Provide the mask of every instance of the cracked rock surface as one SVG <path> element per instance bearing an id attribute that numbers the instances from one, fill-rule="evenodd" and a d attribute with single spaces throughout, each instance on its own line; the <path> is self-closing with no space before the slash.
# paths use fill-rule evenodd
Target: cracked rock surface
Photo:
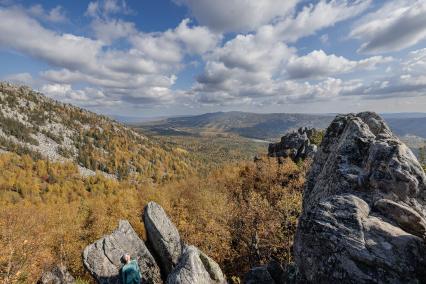
<path id="1" fill-rule="evenodd" d="M 302 282 L 329 283 L 426 283 L 426 179 L 424 171 L 412 153 L 391 131 L 379 115 L 369 112 L 356 114 L 338 115 L 328 128 L 311 167 L 304 193 L 303 208 L 296 234 L 294 249 L 296 262 Z"/>
<path id="2" fill-rule="evenodd" d="M 209 257 L 195 247 L 193 246 L 186 246 L 178 264 L 168 277 L 166 282 L 169 284 L 180 284 L 203 283 L 211 283 L 213 284 L 226 283 L 225 278 L 218 264 Z"/>

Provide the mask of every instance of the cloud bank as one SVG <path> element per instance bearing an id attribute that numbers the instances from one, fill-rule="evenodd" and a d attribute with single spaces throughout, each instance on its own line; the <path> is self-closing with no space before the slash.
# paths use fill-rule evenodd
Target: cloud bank
<path id="1" fill-rule="evenodd" d="M 125 0 L 97 0 L 89 3 L 82 17 L 86 20 L 85 33 L 61 31 L 61 25 L 74 25 L 72 18 L 60 5 L 47 9 L 39 4 L 26 7 L 13 4 L 0 4 L 0 47 L 4 50 L 20 53 L 48 66 L 36 73 L 22 72 L 2 77 L 6 80 L 29 84 L 54 98 L 82 106 L 111 109 L 120 105 L 146 108 L 177 105 L 193 107 L 201 106 L 234 107 L 297 104 L 319 102 L 331 102 L 341 99 L 387 99 L 398 96 L 417 97 L 424 95 L 426 74 L 426 50 L 418 47 L 426 38 L 426 2 L 402 0 L 379 3 L 369 0 L 270 1 L 232 0 L 173 0 L 176 4 L 187 8 L 192 18 L 183 18 L 177 25 L 157 32 L 147 32 L 133 19 L 139 15 Z M 192 81 L 181 87 L 183 74 L 192 72 Z M 350 48 L 338 48 L 345 44 L 350 44 Z M 345 36 L 336 35 L 344 30 Z"/>

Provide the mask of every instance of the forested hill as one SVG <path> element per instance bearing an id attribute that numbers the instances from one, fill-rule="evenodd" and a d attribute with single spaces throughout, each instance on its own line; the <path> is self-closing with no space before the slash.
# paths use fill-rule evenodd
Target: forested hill
<path id="1" fill-rule="evenodd" d="M 47 158 L 52 161 L 71 161 L 78 164 L 80 171 L 83 175 L 93 175 L 97 170 L 120 179 L 133 175 L 138 178 L 144 178 L 151 179 L 155 182 L 175 178 L 186 175 L 189 170 L 187 152 L 177 149 L 167 149 L 143 135 L 108 118 L 67 104 L 60 103 L 28 88 L 7 83 L 0 83 L 0 146 L 2 150 L 24 154 L 30 154 L 34 159 Z"/>

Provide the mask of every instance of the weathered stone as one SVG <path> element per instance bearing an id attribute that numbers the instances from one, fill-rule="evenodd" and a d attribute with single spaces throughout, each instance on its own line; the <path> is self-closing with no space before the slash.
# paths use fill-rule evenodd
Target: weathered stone
<path id="1" fill-rule="evenodd" d="M 358 114 L 338 115 L 328 128 L 319 150 L 316 155 L 309 174 L 304 194 L 303 207 L 296 234 L 294 249 L 297 266 L 303 281 L 318 283 L 426 283 L 426 245 L 425 241 L 426 221 L 426 178 L 422 168 L 410 150 L 394 136 L 385 123 L 377 114 L 368 112 Z"/>
<path id="2" fill-rule="evenodd" d="M 122 265 L 120 259 L 125 253 L 129 253 L 133 259 L 137 259 L 142 275 L 143 283 L 162 283 L 160 271 L 153 257 L 143 242 L 138 236 L 128 221 L 121 220 L 117 229 L 111 234 L 104 237 L 92 244 L 86 247 L 83 253 L 83 260 L 85 266 L 98 282 L 103 284 L 120 283 L 119 275 L 119 271 Z"/>
<path id="3" fill-rule="evenodd" d="M 381 199 L 375 202 L 374 207 L 376 209 L 399 225 L 403 229 L 408 232 L 421 238 L 426 239 L 426 222 L 424 218 L 417 212 L 406 205 L 400 204 L 391 200 Z"/>
<path id="4" fill-rule="evenodd" d="M 169 275 L 167 279 L 167 284 L 208 284 L 210 283 L 215 284 L 222 283 L 226 283 L 225 278 L 218 264 L 194 246 L 186 246 L 179 260 L 178 264 L 175 268 Z"/>
<path id="5" fill-rule="evenodd" d="M 65 266 L 59 265 L 60 266 L 55 266 L 52 270 L 44 272 L 42 276 L 38 282 L 40 284 L 71 284 L 75 283 L 75 279 L 74 278 L 67 270 Z"/>
<path id="6" fill-rule="evenodd" d="M 182 252 L 182 244 L 178 230 L 168 217 L 167 215 L 161 206 L 154 202 L 149 202 L 147 206 L 145 207 L 143 217 L 149 243 L 154 251 L 155 256 L 159 261 L 163 273 L 166 277 L 170 273 L 177 264 Z"/>
<path id="7" fill-rule="evenodd" d="M 313 157 L 317 151 L 317 145 L 312 144 L 311 140 L 313 135 L 317 134 L 319 130 L 313 129 L 304 128 L 300 128 L 296 131 L 293 131 L 286 134 L 282 137 L 280 143 L 273 143 L 269 144 L 268 155 L 272 157 L 282 157 L 286 158 L 288 157 L 295 161 L 302 159 L 309 158 L 313 158 Z"/>

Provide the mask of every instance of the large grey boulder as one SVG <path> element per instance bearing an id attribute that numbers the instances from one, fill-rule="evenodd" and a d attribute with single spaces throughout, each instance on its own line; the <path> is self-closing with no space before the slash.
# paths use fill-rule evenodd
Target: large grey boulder
<path id="1" fill-rule="evenodd" d="M 149 202 L 144 210 L 143 217 L 149 243 L 154 251 L 155 256 L 158 260 L 164 275 L 168 275 L 177 264 L 182 253 L 182 242 L 178 230 L 168 217 L 163 208 L 155 202 Z"/>
<path id="2" fill-rule="evenodd" d="M 155 202 L 151 202 L 145 207 L 143 217 L 148 238 L 150 245 L 154 252 L 156 257 L 162 266 L 163 277 L 166 279 L 168 284 L 215 284 L 226 283 L 225 277 L 222 272 L 218 264 L 196 247 L 184 245 L 180 238 L 178 230 L 168 217 L 163 208 Z"/>
<path id="3" fill-rule="evenodd" d="M 301 159 L 312 158 L 317 151 L 317 146 L 313 144 L 311 140 L 313 136 L 317 134 L 320 130 L 312 128 L 305 128 L 300 128 L 296 131 L 292 131 L 286 134 L 282 137 L 280 142 L 274 143 L 269 144 L 268 151 L 268 155 L 271 157 L 279 157 L 290 158 L 294 161 L 297 161 Z"/>
<path id="4" fill-rule="evenodd" d="M 53 267 L 54 268 L 49 271 L 44 272 L 41 277 L 37 283 L 42 284 L 71 284 L 75 283 L 75 281 L 74 277 L 70 274 L 65 266 L 61 265 Z"/>
<path id="5" fill-rule="evenodd" d="M 392 133 L 383 120 L 375 113 L 366 112 L 358 114 L 338 115 L 328 128 L 319 150 L 316 155 L 309 174 L 304 194 L 303 211 L 299 221 L 294 246 L 295 258 L 302 282 L 323 283 L 426 283 L 426 178 L 422 168 L 410 150 Z"/>
<path id="6" fill-rule="evenodd" d="M 120 283 L 119 275 L 119 271 L 122 265 L 120 259 L 125 253 L 129 253 L 133 259 L 137 259 L 142 275 L 143 283 L 162 283 L 160 271 L 153 257 L 142 240 L 138 236 L 128 221 L 121 220 L 118 227 L 113 233 L 102 238 L 85 248 L 83 254 L 84 265 L 99 283 L 104 284 Z"/>
<path id="7" fill-rule="evenodd" d="M 225 278 L 218 264 L 194 246 L 186 246 L 183 252 L 178 264 L 175 268 L 169 275 L 167 279 L 167 284 L 215 284 L 226 283 Z"/>

